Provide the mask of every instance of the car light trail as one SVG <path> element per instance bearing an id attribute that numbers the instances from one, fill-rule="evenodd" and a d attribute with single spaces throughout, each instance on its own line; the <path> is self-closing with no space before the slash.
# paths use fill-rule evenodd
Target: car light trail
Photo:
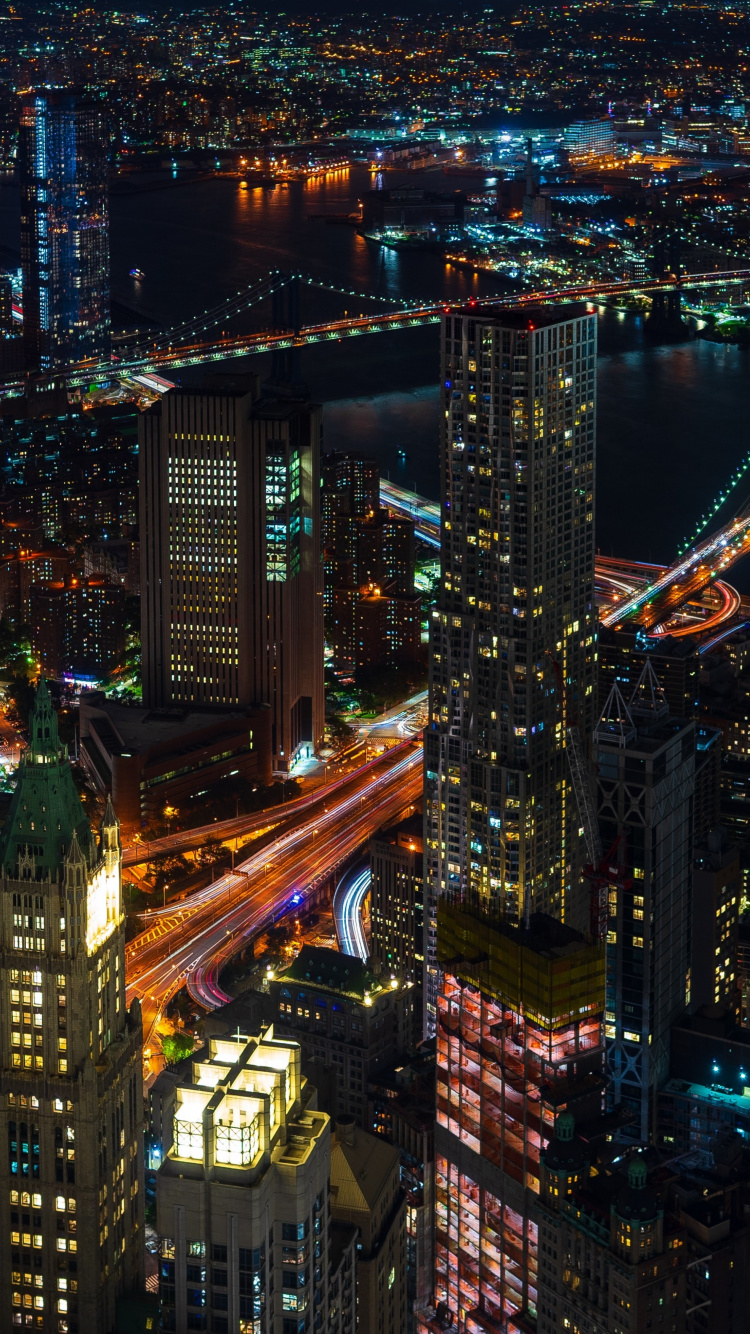
<path id="1" fill-rule="evenodd" d="M 334 919 L 339 946 L 342 952 L 366 961 L 369 954 L 362 921 L 362 907 L 371 884 L 371 872 L 368 866 L 347 872 L 340 881 L 335 892 L 333 905 Z"/>
<path id="2" fill-rule="evenodd" d="M 234 872 L 223 875 L 182 904 L 149 913 L 147 929 L 128 945 L 126 962 L 129 1001 L 138 996 L 142 1004 L 145 1034 L 151 1034 L 167 1000 L 182 986 L 206 1009 L 216 1008 L 228 998 L 218 982 L 223 963 L 243 949 L 249 938 L 295 906 L 294 899 L 328 878 L 346 863 L 379 827 L 394 820 L 420 797 L 422 782 L 422 746 L 410 740 L 395 747 L 350 776 L 349 786 L 329 799 L 325 806 L 294 817 L 292 827 L 278 832 L 274 842 L 252 853 Z M 157 930 L 163 919 L 167 930 Z"/>

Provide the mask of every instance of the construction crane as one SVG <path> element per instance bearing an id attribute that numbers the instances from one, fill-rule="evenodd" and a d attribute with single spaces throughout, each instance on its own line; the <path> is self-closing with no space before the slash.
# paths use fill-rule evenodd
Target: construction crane
<path id="1" fill-rule="evenodd" d="M 565 727 L 566 751 L 573 789 L 583 829 L 588 859 L 583 875 L 590 885 L 590 928 L 592 939 L 598 942 L 606 941 L 609 913 L 609 889 L 628 888 L 632 882 L 624 877 L 623 836 L 618 835 L 608 852 L 603 854 L 595 803 L 591 787 L 577 715 L 565 683 L 559 662 L 547 651 L 553 668 L 560 700 L 561 714 Z"/>

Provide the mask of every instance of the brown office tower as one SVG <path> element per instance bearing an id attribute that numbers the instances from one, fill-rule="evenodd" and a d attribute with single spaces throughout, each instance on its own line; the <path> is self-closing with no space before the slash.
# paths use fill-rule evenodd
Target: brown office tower
<path id="1" fill-rule="evenodd" d="M 424 1324 L 432 1331 L 451 1328 L 462 1334 L 506 1334 L 506 1329 L 527 1329 L 536 1316 L 540 1153 L 552 1135 L 557 1113 L 569 1108 L 583 1124 L 599 1119 L 603 1102 L 604 955 L 601 948 L 545 914 L 532 915 L 528 928 L 491 924 L 470 908 L 442 901 L 438 919 L 439 960 L 444 970 L 438 1013 L 437 1054 L 437 1121 L 435 1133 L 435 1312 Z"/>
<path id="2" fill-rule="evenodd" d="M 118 823 L 108 803 L 99 838 L 95 837 L 76 793 L 65 746 L 61 744 L 45 684 L 38 691 L 16 789 L 0 839 L 0 1001 L 2 1056 L 0 1111 L 4 1151 L 0 1164 L 0 1330 L 20 1327 L 64 1334 L 114 1334 L 116 1298 L 138 1288 L 142 1282 L 143 1226 L 143 1110 L 140 1012 L 137 1001 L 128 1013 L 125 998 L 125 927 L 121 891 L 121 852 Z"/>
<path id="3" fill-rule="evenodd" d="M 260 399 L 243 389 L 205 393 L 173 391 L 140 421 L 140 503 L 143 666 L 143 695 L 146 706 L 206 706 L 218 709 L 267 704 L 272 710 L 272 749 L 276 771 L 288 772 L 319 743 L 323 730 L 323 615 L 319 485 L 320 408 L 301 401 Z"/>

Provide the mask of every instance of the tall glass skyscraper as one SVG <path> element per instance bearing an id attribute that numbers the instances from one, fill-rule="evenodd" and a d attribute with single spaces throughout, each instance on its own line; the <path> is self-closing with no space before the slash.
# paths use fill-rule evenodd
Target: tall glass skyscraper
<path id="1" fill-rule="evenodd" d="M 599 1115 L 602 1103 L 603 951 L 583 939 L 589 924 L 588 893 L 581 878 L 585 857 L 583 832 L 565 751 L 567 732 L 574 721 L 589 738 L 595 717 L 594 484 L 596 318 L 583 306 L 541 306 L 506 312 L 478 305 L 444 315 L 442 330 L 442 589 L 431 624 L 430 720 L 425 733 L 425 831 L 426 1025 L 437 1034 L 436 1233 L 436 1298 L 463 1331 L 504 1329 L 509 1314 L 535 1311 L 536 1223 L 539 1154 L 563 1105 L 574 1104 L 585 1119 Z"/>
<path id="2" fill-rule="evenodd" d="M 23 328 L 25 369 L 46 372 L 67 364 L 108 355 L 110 327 L 110 287 L 106 134 L 103 107 L 60 91 L 33 94 L 23 103 L 20 122 L 21 240 L 23 285 Z"/>

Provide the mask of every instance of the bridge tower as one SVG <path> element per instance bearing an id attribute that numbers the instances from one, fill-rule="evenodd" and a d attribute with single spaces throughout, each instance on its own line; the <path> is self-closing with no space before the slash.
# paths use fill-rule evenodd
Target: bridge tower
<path id="1" fill-rule="evenodd" d="M 309 399 L 310 392 L 302 377 L 300 349 L 296 348 L 277 349 L 272 352 L 270 375 L 263 385 L 263 393 L 279 397 L 298 399 Z M 276 331 L 299 333 L 301 328 L 300 307 L 300 280 L 298 274 L 291 274 L 285 283 L 273 292 L 272 300 L 273 304 L 272 311 L 273 326 Z"/>
<path id="2" fill-rule="evenodd" d="M 665 278 L 671 275 L 681 276 L 680 236 L 676 229 L 659 225 L 654 232 L 653 250 L 650 268 L 653 278 Z M 679 290 L 669 292 L 655 292 L 652 299 L 651 322 L 657 326 L 681 326 L 681 294 Z"/>

